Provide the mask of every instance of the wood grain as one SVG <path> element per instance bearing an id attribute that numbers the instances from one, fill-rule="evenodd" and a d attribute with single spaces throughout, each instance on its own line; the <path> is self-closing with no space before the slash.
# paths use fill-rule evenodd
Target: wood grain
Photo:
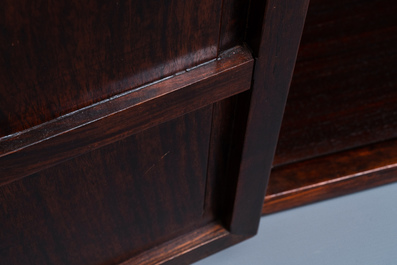
<path id="1" fill-rule="evenodd" d="M 29 130 L 5 137 L 0 138 L 0 157 L 66 132 L 93 122 L 114 114 L 139 105 L 154 99 L 162 97 L 177 91 L 210 79 L 215 79 L 233 71 L 238 72 L 248 64 L 252 65 L 253 61 L 249 51 L 245 48 L 239 46 L 220 54 L 219 58 L 194 68 L 183 71 L 177 74 L 126 92 L 100 102 L 63 116 Z M 230 84 L 232 93 L 239 88 L 240 83 Z M 245 81 L 250 77 L 247 74 Z M 244 89 L 248 89 L 247 84 Z"/>
<path id="2" fill-rule="evenodd" d="M 211 125 L 212 107 L 209 106 L 181 117 L 80 156 L 10 184 L 0 187 L 0 218 L 2 226 L 0 233 L 0 264 L 115 264 L 145 250 L 202 225 L 206 222 L 202 217 L 206 184 L 207 162 Z"/>
<path id="3" fill-rule="evenodd" d="M 231 147 L 233 142 L 232 137 L 235 130 L 234 121 L 236 114 L 236 104 L 237 96 L 234 96 L 213 104 L 210 146 L 208 157 L 207 180 L 207 190 L 204 211 L 205 218 L 212 218 L 214 215 L 222 218 L 223 214 L 224 206 L 222 202 L 222 197 L 225 189 L 232 182 L 228 173 L 231 153 Z"/>
<path id="4" fill-rule="evenodd" d="M 92 104 L 207 61 L 217 56 L 221 10 L 221 1 L 183 1 L 179 0 L 167 1 L 140 1 L 132 0 L 110 1 L 56 1 L 48 0 L 35 3 L 26 0 L 17 2 L 9 0 L 0 2 L 1 17 L 0 22 L 0 138 L 38 125 Z"/>
<path id="5" fill-rule="evenodd" d="M 292 164 L 277 167 L 272 170 L 266 197 L 261 214 L 267 214 L 315 202 L 326 199 L 351 193 L 397 181 L 397 139 L 387 141 L 329 155 L 323 156 Z"/>
<path id="6" fill-rule="evenodd" d="M 251 94 L 249 90 L 214 104 L 213 111 L 212 122 L 211 139 L 207 177 L 207 186 L 205 214 L 211 216 L 217 216 L 219 221 L 230 231 L 230 219 L 233 212 L 233 208 L 238 178 L 238 171 L 240 162 L 245 130 L 244 128 L 249 106 L 248 104 Z"/>
<path id="7" fill-rule="evenodd" d="M 384 0 L 337 1 L 311 0 L 309 10 L 286 107 L 274 162 L 275 166 L 312 158 L 397 137 L 397 25 L 396 21 L 397 3 Z"/>
<path id="8" fill-rule="evenodd" d="M 35 131 L 29 131 L 26 137 L 27 141 L 31 141 L 30 134 L 37 142 L 22 149 L 18 149 L 0 158 L 0 181 L 3 185 L 66 160 L 108 144 L 144 130 L 220 100 L 249 89 L 253 64 L 251 56 L 244 48 L 239 47 L 224 53 L 220 59 L 171 78 L 144 88 L 136 94 L 132 93 L 126 94 L 100 104 L 65 117 L 65 121 L 57 120 L 45 127 L 39 128 Z M 2 145 L 8 150 L 17 147 L 20 135 L 13 139 L 5 139 L 7 143 Z M 58 133 L 50 137 L 46 135 L 47 130 Z M 19 166 L 24 163 L 24 167 Z"/>
<path id="9" fill-rule="evenodd" d="M 248 14 L 249 1 L 233 0 L 222 0 L 222 11 L 220 32 L 219 41 L 219 50 L 221 51 L 232 48 L 237 45 L 242 45 L 244 41 Z"/>
<path id="10" fill-rule="evenodd" d="M 197 261 L 199 257 L 202 258 L 207 256 L 219 250 L 237 243 L 248 238 L 241 236 L 236 236 L 231 234 L 222 226 L 216 223 L 212 223 L 208 225 L 193 231 L 192 232 L 182 236 L 160 245 L 153 249 L 143 253 L 120 264 L 123 265 L 127 265 L 140 264 L 144 265 L 159 264 L 175 265 L 188 264 Z"/>
<path id="11" fill-rule="evenodd" d="M 247 26 L 255 28 L 249 32 L 262 32 L 258 49 L 253 52 L 258 56 L 256 60 L 253 78 L 253 83 L 245 136 L 242 153 L 233 211 L 230 221 L 230 232 L 237 234 L 255 234 L 257 230 L 267 183 L 275 150 L 284 107 L 295 62 L 309 0 L 266 1 L 263 24 L 251 24 Z M 263 1 L 251 1 L 251 9 L 256 13 L 261 11 L 255 11 L 263 6 Z M 255 49 L 257 37 L 247 40 Z M 254 29 L 258 27 L 262 29 Z"/>

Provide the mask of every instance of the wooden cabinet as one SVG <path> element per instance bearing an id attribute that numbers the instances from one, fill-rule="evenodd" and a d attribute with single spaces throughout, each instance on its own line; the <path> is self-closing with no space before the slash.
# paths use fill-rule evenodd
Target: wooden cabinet
<path id="1" fill-rule="evenodd" d="M 396 77 L 396 5 L 387 1 L 334 1 L 312 0 L 294 73 L 294 67 L 309 0 L 142 1 L 2 1 L 0 24 L 0 264 L 187 264 L 255 235 L 261 213 L 268 213 L 390 182 L 395 181 Z M 263 200 L 271 169 L 268 193 L 264 205 Z M 276 145 L 281 125 L 281 132 L 277 150 Z"/>
<path id="2" fill-rule="evenodd" d="M 266 185 L 288 88 L 289 79 L 280 77 L 291 76 L 306 8 L 306 1 L 270 1 L 266 4 L 253 1 L 250 7 L 246 1 L 116 1 L 54 2 L 2 1 L 0 75 L 0 199 L 0 262 L 6 264 L 178 264 L 188 263 L 248 238 L 256 233 Z"/>
<path id="3" fill-rule="evenodd" d="M 255 235 L 261 215 L 396 181 L 397 84 L 396 73 L 397 22 L 395 18 L 397 4 L 382 0 L 339 1 L 312 0 L 303 31 L 309 0 L 138 1 L 6 1 L 0 3 L 0 174 L 0 264 L 187 264 Z"/>

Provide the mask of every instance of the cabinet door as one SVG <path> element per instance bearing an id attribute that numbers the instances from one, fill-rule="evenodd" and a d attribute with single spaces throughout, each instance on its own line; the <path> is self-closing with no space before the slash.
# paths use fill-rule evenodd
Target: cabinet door
<path id="1" fill-rule="evenodd" d="M 189 263 L 256 234 L 268 176 L 308 1 L 251 1 L 230 0 L 220 1 L 125 1 L 45 1 L 38 3 L 27 1 L 3 1 L 0 5 L 4 15 L 1 20 L 0 91 L 0 221 L 0 264 L 180 264 Z"/>

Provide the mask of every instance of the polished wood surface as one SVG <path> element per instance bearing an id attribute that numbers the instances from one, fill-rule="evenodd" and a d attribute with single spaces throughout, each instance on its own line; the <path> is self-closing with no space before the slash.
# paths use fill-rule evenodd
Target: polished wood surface
<path id="1" fill-rule="evenodd" d="M 198 256 L 207 256 L 229 246 L 248 238 L 243 236 L 234 235 L 227 231 L 223 226 L 216 223 L 211 223 L 201 228 L 197 229 L 192 232 L 160 245 L 154 249 L 150 250 L 139 255 L 120 264 L 129 265 L 138 264 L 147 265 L 162 264 L 173 265 L 190 264 L 195 261 L 196 261 Z"/>
<path id="2" fill-rule="evenodd" d="M 57 2 L 46 1 L 39 4 L 23 2 L 3 2 L 1 6 L 6 15 L 1 18 L 0 95 L 0 195 L 3 203 L 0 212 L 1 228 L 0 263 L 11 264 L 134 264 L 148 263 L 186 264 L 247 238 L 252 235 L 235 235 L 226 230 L 223 206 L 234 203 L 224 194 L 236 184 L 227 178 L 231 158 L 239 154 L 229 148 L 237 127 L 235 123 L 237 95 L 250 89 L 254 62 L 249 48 L 243 43 L 248 3 L 244 1 L 177 1 L 163 3 L 127 1 L 97 3 Z"/>
<path id="3" fill-rule="evenodd" d="M 263 214 L 267 214 L 393 182 L 397 180 L 396 176 L 397 98 L 397 26 L 396 21 L 397 3 L 379 0 L 371 1 L 335 1 L 311 0 L 309 9 L 286 107 L 268 190 L 263 207 Z"/>
<path id="4" fill-rule="evenodd" d="M 241 45 L 245 40 L 245 32 L 246 28 L 249 3 L 248 1 L 222 0 L 222 12 L 220 32 L 219 41 L 219 50 L 224 50 L 228 49 L 237 45 Z"/>
<path id="5" fill-rule="evenodd" d="M 1 199 L 0 264 L 187 264 L 253 236 L 257 231 L 262 203 L 307 7 L 308 0 L 278 1 L 246 1 L 240 0 L 141 2 L 130 0 L 111 2 L 61 2 L 44 1 L 36 4 L 23 0 L 18 2 L 4 1 L 0 6 L 5 15 L 0 18 L 0 82 L 0 193 Z"/>
<path id="6" fill-rule="evenodd" d="M 43 1 L 39 3 L 28 1 L 10 1 L 1 2 L 0 67 L 0 137 L 19 132 L 99 101 L 189 68 L 214 58 L 218 55 L 219 32 L 222 1 L 137 1 L 132 0 L 120 1 Z"/>
<path id="7" fill-rule="evenodd" d="M 230 210 L 229 206 L 234 194 L 229 194 L 234 192 L 233 188 L 234 188 L 236 180 L 230 176 L 230 166 L 234 161 L 234 157 L 239 155 L 238 150 L 233 150 L 233 145 L 235 142 L 234 133 L 239 130 L 235 127 L 238 114 L 237 111 L 237 107 L 238 95 L 237 95 L 213 104 L 212 124 L 210 148 L 208 156 L 207 181 L 207 189 L 204 214 L 206 218 L 211 218 L 214 216 L 220 216 L 219 221 L 225 224 L 225 214 Z"/>
<path id="8" fill-rule="evenodd" d="M 176 76 L 143 88 L 135 92 L 126 94 L 71 114 L 61 119 L 34 129 L 16 137 L 4 139 L 2 146 L 9 154 L 0 157 L 0 184 L 6 184 L 71 158 L 124 138 L 129 135 L 142 131 L 160 123 L 164 122 L 238 93 L 249 89 L 253 64 L 252 56 L 242 46 L 224 53 L 219 59 Z M 28 143 L 25 148 L 17 149 L 24 140 Z M 53 129 L 55 135 L 51 135 Z M 37 141 L 31 143 L 32 139 Z"/>
<path id="9" fill-rule="evenodd" d="M 204 108 L 132 136 L 72 159 L 23 179 L 1 187 L 0 194 L 2 205 L 0 209 L 0 218 L 2 225 L 0 232 L 1 246 L 0 261 L 4 264 L 111 264 L 120 262 L 140 252 L 165 241 L 193 227 L 203 225 L 202 219 L 206 184 L 207 158 L 211 126 L 212 105 Z"/>
<path id="10" fill-rule="evenodd" d="M 284 1 L 267 1 L 264 11 L 264 21 L 260 24 L 249 24 L 249 27 L 256 28 L 260 26 L 261 30 L 253 29 L 252 32 L 261 31 L 262 33 L 258 49 L 253 51 L 256 57 L 251 96 L 241 157 L 241 163 L 238 169 L 238 180 L 235 194 L 236 198 L 234 202 L 230 223 L 230 230 L 237 234 L 255 234 L 257 230 L 267 183 L 272 163 L 285 103 L 287 98 L 289 86 L 293 71 L 309 0 L 286 0 Z M 262 7 L 262 1 L 252 1 L 251 8 L 255 10 Z M 257 38 L 248 39 L 248 43 L 255 42 Z"/>
<path id="11" fill-rule="evenodd" d="M 151 253 L 150 259 L 164 260 L 168 254 L 180 250 L 173 239 L 185 235 L 191 240 L 189 233 L 214 220 L 222 220 L 221 211 L 212 210 L 231 201 L 222 201 L 222 187 L 228 185 L 226 172 L 229 148 L 225 148 L 235 127 L 233 115 L 236 111 L 234 94 L 250 89 L 253 60 L 246 48 L 237 47 L 219 55 L 219 59 L 171 77 L 73 113 L 51 123 L 45 124 L 25 133 L 38 137 L 33 139 L 22 135 L 4 139 L 2 147 L 11 151 L 3 153 L 0 166 L 2 171 L 4 198 L 7 204 L 22 209 L 15 211 L 12 219 L 5 210 L 2 220 L 6 220 L 7 229 L 3 231 L 5 252 L 0 260 L 24 263 L 33 255 L 44 264 L 59 260 L 63 256 L 75 263 L 112 264 L 131 259 L 139 258 L 142 253 Z M 167 263 L 190 262 L 247 238 L 228 233 L 205 241 L 209 245 L 191 245 L 187 253 L 178 253 Z M 207 178 L 207 155 L 212 153 L 210 160 L 226 156 L 221 170 L 216 170 Z M 25 236 L 16 240 L 26 245 L 34 245 L 31 251 L 12 248 L 17 227 Z M 185 113 L 190 117 L 196 117 L 180 129 L 191 135 L 178 135 L 178 123 L 186 119 Z M 148 228 L 154 226 L 153 216 L 159 222 L 164 218 L 172 222 L 153 231 Z M 161 243 L 167 245 L 169 252 L 161 254 L 148 250 Z M 21 226 L 23 218 L 30 218 L 36 230 Z M 69 254 L 75 251 L 80 243 L 89 245 L 79 249 L 85 252 L 79 257 Z M 18 138 L 32 141 L 13 150 L 14 143 L 18 143 Z M 148 175 L 161 181 L 154 185 L 146 183 Z M 181 163 L 190 163 L 191 172 L 184 172 Z M 95 239 L 109 249 L 101 250 L 93 243 Z M 173 156 L 165 150 L 166 146 L 178 149 Z M 119 221 L 117 207 L 124 207 L 125 212 Z M 75 196 L 71 199 L 76 204 L 59 205 L 68 201 L 66 196 Z M 105 234 L 97 233 L 101 226 L 109 227 Z M 91 215 L 94 219 L 99 214 L 96 223 L 85 222 Z M 127 234 L 110 235 L 114 228 Z M 59 133 L 40 134 L 50 128 Z M 100 199 L 107 194 L 110 200 L 104 204 Z M 144 216 L 134 223 L 131 216 Z M 27 211 L 27 202 L 37 206 Z M 52 253 L 45 257 L 41 254 L 43 249 Z M 99 181 L 100 188 L 96 185 L 90 190 L 84 190 Z M 47 206 L 38 205 L 39 199 L 44 200 Z M 78 232 L 79 236 L 72 240 L 73 233 Z M 220 126 L 220 133 L 215 131 L 214 126 Z M 207 133 L 195 138 L 200 131 Z M 212 166 L 222 164 L 211 161 Z M 120 179 L 115 183 L 107 179 Z M 110 205 L 121 204 L 114 209 Z M 22 194 L 24 190 L 31 190 L 26 194 Z M 130 198 L 130 192 L 137 194 Z M 155 148 L 159 153 L 151 153 Z M 132 205 L 132 200 L 139 202 Z M 60 240 L 58 245 L 54 240 Z M 44 192 L 49 189 L 53 192 Z"/>
<path id="12" fill-rule="evenodd" d="M 296 163 L 278 167 L 273 169 L 263 207 L 262 213 L 267 214 L 339 196 L 390 183 L 397 181 L 397 140 L 390 140 L 383 142 L 315 158 Z"/>
<path id="13" fill-rule="evenodd" d="M 303 33 L 295 70 L 286 107 L 274 162 L 275 166 L 303 160 L 397 137 L 397 18 L 397 2 L 382 0 L 339 1 L 311 0 L 306 23 Z"/>

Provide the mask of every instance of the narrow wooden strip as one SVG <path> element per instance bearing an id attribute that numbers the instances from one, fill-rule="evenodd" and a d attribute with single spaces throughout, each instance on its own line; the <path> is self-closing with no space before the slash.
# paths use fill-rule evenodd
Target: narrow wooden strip
<path id="1" fill-rule="evenodd" d="M 248 50 L 242 47 L 238 46 L 221 54 L 220 58 L 199 66 L 182 72 L 118 95 L 60 117 L 59 118 L 21 132 L 0 138 L 0 157 L 27 147 L 63 133 L 88 124 L 116 113 L 165 95 L 208 79 L 229 71 L 236 67 L 251 61 L 252 58 Z"/>
<path id="2" fill-rule="evenodd" d="M 188 70 L 184 73 L 144 88 L 135 92 L 120 96 L 64 117 L 65 120 L 58 120 L 27 132 L 22 135 L 0 142 L 3 149 L 3 155 L 0 159 L 0 185 L 6 184 L 56 164 L 126 137 L 218 101 L 249 89 L 251 81 L 253 62 L 251 55 L 245 48 L 238 47 L 222 55 L 221 59 L 209 63 L 200 67 Z M 22 145 L 18 144 L 19 139 L 24 143 Z M 28 139 L 30 135 L 33 139 Z"/>
<path id="3" fill-rule="evenodd" d="M 268 190 L 262 210 L 262 214 L 267 214 L 310 203 L 386 184 L 391 183 L 397 180 L 397 139 L 388 141 L 312 159 L 274 168 L 271 174 Z"/>
<path id="4" fill-rule="evenodd" d="M 203 247 L 208 248 L 208 244 L 215 243 L 220 240 L 230 238 L 231 234 L 220 225 L 212 223 L 206 226 L 193 231 L 193 232 L 183 235 L 175 239 L 162 244 L 138 255 L 120 264 L 122 265 L 137 264 L 145 265 L 156 264 L 189 264 L 185 258 L 183 261 L 179 258 L 188 253 Z M 229 243 L 236 243 L 234 239 Z M 194 260 L 189 259 L 189 263 Z"/>
<path id="5" fill-rule="evenodd" d="M 253 28 L 250 32 L 262 32 L 258 47 L 255 36 L 248 41 L 254 49 L 254 53 L 258 56 L 255 65 L 253 86 L 245 136 L 233 210 L 230 221 L 230 232 L 237 234 L 256 234 L 268 178 L 270 171 L 282 118 L 283 112 L 294 67 L 309 0 L 271 0 L 266 2 L 263 25 L 248 24 Z M 263 7 L 263 1 L 251 1 L 252 12 Z M 257 30 L 258 26 L 263 28 Z"/>

